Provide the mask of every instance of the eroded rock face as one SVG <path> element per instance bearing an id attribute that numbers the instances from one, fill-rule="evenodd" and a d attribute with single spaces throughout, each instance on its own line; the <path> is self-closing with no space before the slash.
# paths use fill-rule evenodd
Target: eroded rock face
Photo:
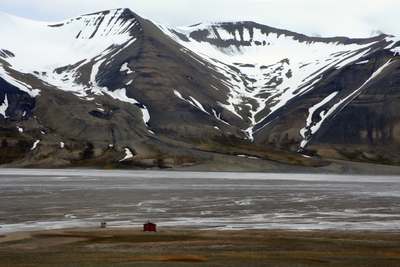
<path id="1" fill-rule="evenodd" d="M 321 124 L 318 131 L 310 135 L 306 146 L 302 148 L 304 153 L 330 158 L 394 164 L 399 164 L 399 111 L 398 100 L 400 96 L 399 86 L 400 82 L 398 78 L 400 67 L 397 57 L 393 58 L 383 52 L 377 52 L 367 59 L 367 63 L 347 66 L 342 70 L 332 74 L 316 85 L 313 91 L 292 102 L 283 110 L 277 113 L 266 127 L 256 134 L 258 142 L 284 148 L 287 143 L 294 150 L 301 145 L 303 138 L 300 133 L 306 118 L 316 122 L 321 121 L 321 114 L 327 114 L 333 105 L 322 105 L 313 111 L 310 117 L 310 108 L 331 94 L 337 91 L 336 98 L 345 99 L 347 95 L 354 93 L 348 102 L 344 103 Z M 375 79 L 368 80 L 375 71 L 388 62 L 391 62 Z"/>
<path id="2" fill-rule="evenodd" d="M 314 149 L 323 156 L 323 152 L 319 152 L 318 146 L 324 147 L 329 146 L 343 153 L 346 158 L 363 161 L 382 162 L 392 164 L 400 164 L 400 159 L 399 155 L 400 149 L 400 119 L 399 106 L 400 92 L 399 88 L 400 82 L 400 64 L 394 63 L 382 76 L 373 83 L 345 107 L 321 132 L 310 145 L 310 149 Z"/>

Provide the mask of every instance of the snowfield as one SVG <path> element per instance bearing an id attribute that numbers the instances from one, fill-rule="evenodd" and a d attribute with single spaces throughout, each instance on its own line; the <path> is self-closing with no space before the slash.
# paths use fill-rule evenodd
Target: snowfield
<path id="1" fill-rule="evenodd" d="M 0 39 L 0 49 L 13 52 L 13 57 L 7 58 L 7 62 L 11 64 L 10 68 L 23 73 L 35 75 L 39 79 L 59 89 L 73 92 L 81 97 L 87 97 L 86 90 L 91 90 L 95 93 L 100 93 L 95 80 L 101 64 L 107 59 L 120 51 L 119 46 L 130 44 L 134 41 L 127 29 L 134 27 L 138 23 L 134 21 L 124 21 L 119 19 L 124 9 L 118 9 L 106 14 L 86 15 L 66 21 L 56 23 L 38 22 L 24 19 L 0 13 L 0 30 L 7 38 Z M 90 63 L 94 63 L 91 76 L 92 88 L 76 82 L 80 75 L 79 68 Z M 31 96 L 37 96 L 38 92 L 32 92 L 28 85 L 22 84 L 14 78 L 0 66 L 0 77 L 26 92 L 30 91 Z M 60 73 L 55 70 L 62 67 L 67 67 L 66 71 Z"/>

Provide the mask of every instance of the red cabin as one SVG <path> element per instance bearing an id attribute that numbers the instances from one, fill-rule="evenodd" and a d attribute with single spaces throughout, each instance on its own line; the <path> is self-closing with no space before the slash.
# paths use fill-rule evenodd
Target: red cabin
<path id="1" fill-rule="evenodd" d="M 152 223 L 149 221 L 143 225 L 143 231 L 156 231 L 156 224 Z"/>

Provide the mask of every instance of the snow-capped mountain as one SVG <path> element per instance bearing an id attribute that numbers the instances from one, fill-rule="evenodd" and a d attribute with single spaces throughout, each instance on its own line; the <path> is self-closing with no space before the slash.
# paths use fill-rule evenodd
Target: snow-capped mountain
<path id="1" fill-rule="evenodd" d="M 382 34 L 368 39 L 350 39 L 345 37 L 323 38 L 311 37 L 250 22 L 206 23 L 174 29 L 153 21 L 141 18 L 128 9 L 117 9 L 85 15 L 58 23 L 35 22 L 0 13 L 0 116 L 1 162 L 37 166 L 67 166 L 73 164 L 107 164 L 111 167 L 120 164 L 142 167 L 188 165 L 208 161 L 199 151 L 210 151 L 232 154 L 242 154 L 302 165 L 318 165 L 317 160 L 300 156 L 305 154 L 323 157 L 395 164 L 399 163 L 400 122 L 397 109 L 400 43 L 396 37 Z"/>

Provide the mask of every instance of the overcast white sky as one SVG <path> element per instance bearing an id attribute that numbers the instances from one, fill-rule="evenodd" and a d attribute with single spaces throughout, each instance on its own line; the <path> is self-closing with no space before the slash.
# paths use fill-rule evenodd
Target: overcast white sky
<path id="1" fill-rule="evenodd" d="M 83 14 L 110 9 L 124 7 L 130 8 L 134 12 L 143 17 L 155 20 L 169 26 L 184 26 L 207 21 L 237 21 L 250 20 L 273 27 L 291 30 L 309 35 L 363 37 L 369 37 L 372 31 L 380 31 L 400 37 L 400 0 L 61 0 L 0 0 L 0 12 L 35 20 L 54 22 L 66 20 Z"/>

